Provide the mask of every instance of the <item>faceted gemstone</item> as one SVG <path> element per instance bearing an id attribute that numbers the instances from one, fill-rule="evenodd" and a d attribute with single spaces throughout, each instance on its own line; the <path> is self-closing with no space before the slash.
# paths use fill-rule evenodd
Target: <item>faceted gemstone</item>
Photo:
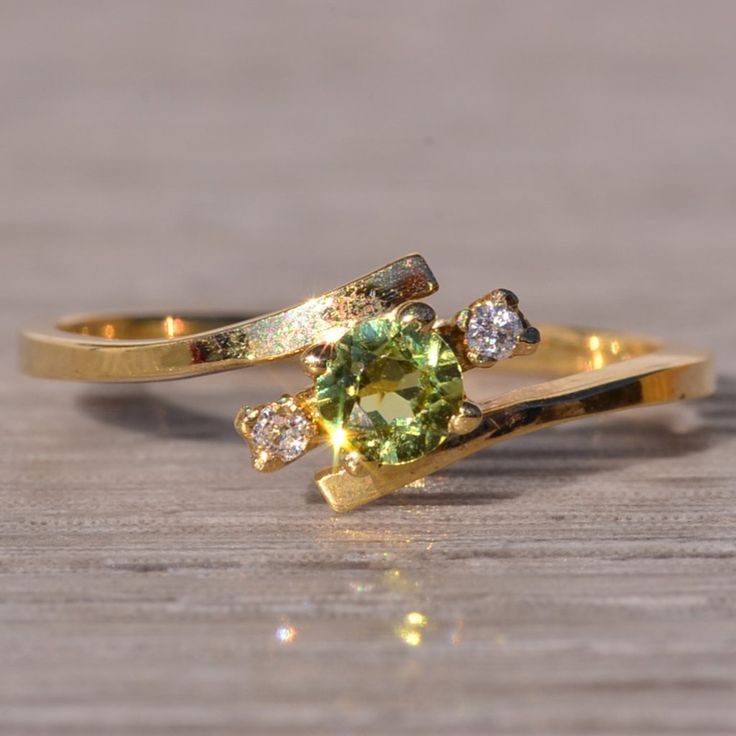
<path id="1" fill-rule="evenodd" d="M 311 422 L 304 412 L 292 401 L 268 404 L 261 409 L 251 433 L 251 439 L 258 449 L 266 451 L 270 457 L 277 457 L 286 462 L 290 462 L 300 456 L 305 450 L 313 433 L 313 427 Z"/>
<path id="2" fill-rule="evenodd" d="M 461 407 L 464 395 L 460 365 L 452 349 L 436 332 L 422 332 L 418 327 L 385 316 L 360 323 L 334 344 L 334 353 L 325 372 L 316 379 L 316 403 L 326 428 L 335 445 L 359 452 L 366 460 L 393 465 L 407 463 L 423 456 L 438 447 L 449 435 L 449 420 Z"/>
<path id="3" fill-rule="evenodd" d="M 511 356 L 524 329 L 524 325 L 518 313 L 511 309 L 503 301 L 486 301 L 475 305 L 471 308 L 465 338 L 469 357 L 475 362 L 486 362 L 490 360 L 500 360 Z"/>

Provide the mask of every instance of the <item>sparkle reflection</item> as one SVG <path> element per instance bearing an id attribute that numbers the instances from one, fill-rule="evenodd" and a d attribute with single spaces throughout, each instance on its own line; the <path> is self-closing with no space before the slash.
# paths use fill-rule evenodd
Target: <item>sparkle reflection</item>
<path id="1" fill-rule="evenodd" d="M 628 353 L 622 352 L 623 347 L 620 341 L 616 339 L 610 339 L 596 335 L 590 335 L 586 341 L 586 346 L 589 351 L 589 355 L 581 356 L 581 369 L 586 370 L 598 370 L 608 365 L 612 362 L 630 357 Z"/>
<path id="2" fill-rule="evenodd" d="M 289 645 L 295 641 L 297 634 L 296 628 L 285 622 L 276 629 L 275 636 L 278 642 L 283 645 Z"/>
<path id="3" fill-rule="evenodd" d="M 374 591 L 374 586 L 373 584 L 356 581 L 350 581 L 349 585 L 352 591 L 356 593 L 368 593 Z"/>
<path id="4" fill-rule="evenodd" d="M 345 430 L 341 427 L 337 427 L 331 432 L 330 437 L 330 442 L 335 449 L 338 450 L 346 446 L 347 438 L 347 434 Z"/>
<path id="5" fill-rule="evenodd" d="M 396 627 L 396 634 L 407 646 L 416 647 L 422 643 L 423 639 L 423 629 L 425 629 L 428 623 L 428 618 L 422 613 L 417 611 L 413 611 L 405 615 L 400 625 Z"/>
<path id="6" fill-rule="evenodd" d="M 336 326 L 327 330 L 324 335 L 324 342 L 329 343 L 333 343 L 339 341 L 346 332 L 346 328 L 343 326 Z"/>
<path id="7" fill-rule="evenodd" d="M 410 625 L 422 627 L 426 626 L 427 622 L 427 617 L 423 614 L 419 612 L 412 612 L 407 614 L 405 618 L 405 622 Z"/>
<path id="8" fill-rule="evenodd" d="M 173 338 L 183 333 L 183 323 L 182 319 L 171 316 L 166 316 L 164 320 L 164 329 L 165 333 L 168 338 Z"/>
<path id="9" fill-rule="evenodd" d="M 422 632 L 415 630 L 402 631 L 401 637 L 406 644 L 410 646 L 419 646 L 422 642 Z"/>

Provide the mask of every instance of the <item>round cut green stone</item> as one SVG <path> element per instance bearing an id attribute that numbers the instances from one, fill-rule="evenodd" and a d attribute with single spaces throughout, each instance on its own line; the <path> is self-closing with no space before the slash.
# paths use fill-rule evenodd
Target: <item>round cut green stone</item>
<path id="1" fill-rule="evenodd" d="M 416 325 L 404 324 L 395 319 L 382 317 L 360 323 L 335 343 L 334 354 L 325 372 L 316 379 L 317 406 L 329 434 L 349 450 L 358 451 L 366 460 L 393 465 L 407 463 L 426 455 L 444 442 L 449 433 L 449 421 L 460 409 L 464 396 L 461 368 L 454 352 L 437 332 L 421 332 Z"/>

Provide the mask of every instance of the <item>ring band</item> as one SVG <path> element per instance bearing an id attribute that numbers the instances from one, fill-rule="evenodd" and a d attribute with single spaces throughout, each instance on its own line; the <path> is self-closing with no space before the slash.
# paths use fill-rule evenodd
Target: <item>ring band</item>
<path id="1" fill-rule="evenodd" d="M 174 379 L 240 368 L 297 354 L 309 346 L 326 338 L 332 329 L 383 313 L 408 300 L 428 296 L 437 290 L 438 284 L 425 260 L 414 253 L 332 291 L 285 310 L 249 319 L 243 316 L 170 314 L 160 316 L 98 315 L 64 318 L 52 329 L 29 329 L 21 332 L 19 350 L 21 371 L 36 377 L 103 382 L 132 382 Z"/>
<path id="2" fill-rule="evenodd" d="M 519 361 L 508 361 L 499 368 L 517 373 L 554 375 L 556 379 L 514 390 L 505 394 L 479 401 L 481 421 L 471 433 L 453 435 L 439 449 L 408 465 L 385 466 L 376 471 L 356 475 L 343 468 L 329 468 L 318 473 L 315 478 L 320 491 L 333 509 L 342 512 L 349 511 L 381 497 L 497 443 L 541 429 L 588 416 L 640 406 L 707 397 L 715 391 L 715 382 L 712 361 L 707 353 L 670 346 L 653 339 L 610 331 L 574 328 L 555 325 L 540 325 L 543 340 L 537 353 Z"/>
<path id="3" fill-rule="evenodd" d="M 436 292 L 438 283 L 421 255 L 410 255 L 346 285 L 287 310 L 247 320 L 243 318 L 166 316 L 161 317 L 99 316 L 64 320 L 52 331 L 27 330 L 20 335 L 21 368 L 33 376 L 94 381 L 139 381 L 172 379 L 223 371 L 301 354 L 302 365 L 313 386 L 257 407 L 242 406 L 234 425 L 250 447 L 254 467 L 261 471 L 275 471 L 321 445 L 332 446 L 333 463 L 314 477 L 321 492 L 334 511 L 346 512 L 394 491 L 503 440 L 579 418 L 632 407 L 707 396 L 714 391 L 713 363 L 708 353 L 666 345 L 662 341 L 621 332 L 546 325 L 537 330 L 525 317 L 513 292 L 498 288 L 473 302 L 449 320 L 439 320 L 431 306 L 414 300 Z M 520 373 L 552 376 L 552 380 L 473 402 L 465 393 L 463 376 L 469 369 L 497 366 Z"/>

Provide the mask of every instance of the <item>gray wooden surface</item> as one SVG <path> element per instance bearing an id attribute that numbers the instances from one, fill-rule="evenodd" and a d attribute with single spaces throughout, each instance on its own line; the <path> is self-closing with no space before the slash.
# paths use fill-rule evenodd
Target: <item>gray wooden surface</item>
<path id="1" fill-rule="evenodd" d="M 10 2 L 0 2 L 0 428 L 0 734 L 59 734 L 730 734 L 736 732 L 736 296 L 735 4 L 728 2 L 142 2 Z M 426 484 L 351 515 L 336 517 L 319 499 L 309 479 L 324 458 L 311 457 L 277 475 L 255 475 L 229 422 L 240 401 L 265 399 L 302 381 L 296 372 L 267 369 L 144 388 L 87 387 L 29 380 L 14 373 L 13 335 L 18 325 L 64 311 L 141 306 L 276 307 L 334 285 L 414 249 L 426 255 L 444 286 L 434 303 L 449 311 L 496 285 L 518 290 L 531 317 L 647 331 L 718 350 L 720 393 L 710 400 L 542 432 L 466 461 Z M 420 638 L 401 626 L 410 611 L 428 617 Z"/>

